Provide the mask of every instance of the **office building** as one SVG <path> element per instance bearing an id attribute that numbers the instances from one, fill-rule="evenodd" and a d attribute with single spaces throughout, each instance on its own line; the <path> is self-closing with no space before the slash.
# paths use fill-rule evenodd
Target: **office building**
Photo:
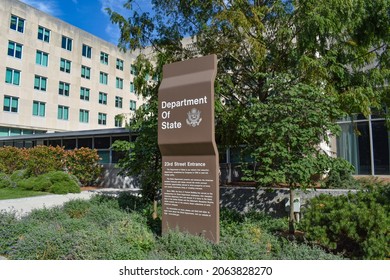
<path id="1" fill-rule="evenodd" d="M 42 12 L 17 0 L 0 0 L 0 59 L 0 136 L 12 136 L 51 132 L 59 132 L 124 127 L 124 122 L 114 116 L 121 115 L 129 116 L 142 102 L 135 94 L 133 80 L 134 68 L 132 64 L 135 58 L 134 54 L 121 52 L 116 46 L 67 23 Z"/>

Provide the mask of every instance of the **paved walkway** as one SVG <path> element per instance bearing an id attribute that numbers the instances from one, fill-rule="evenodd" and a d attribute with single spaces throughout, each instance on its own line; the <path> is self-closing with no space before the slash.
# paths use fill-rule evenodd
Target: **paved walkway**
<path id="1" fill-rule="evenodd" d="M 24 198 L 4 200 L 0 200 L 0 211 L 14 211 L 17 217 L 21 217 L 29 213 L 34 209 L 51 208 L 49 207 L 59 206 L 66 202 L 70 200 L 77 199 L 90 199 L 92 195 L 99 193 L 107 193 L 111 194 L 120 192 L 121 191 L 127 191 L 124 189 L 98 189 L 100 190 L 87 191 L 83 191 L 77 194 L 55 195 L 56 194 L 41 196 Z"/>

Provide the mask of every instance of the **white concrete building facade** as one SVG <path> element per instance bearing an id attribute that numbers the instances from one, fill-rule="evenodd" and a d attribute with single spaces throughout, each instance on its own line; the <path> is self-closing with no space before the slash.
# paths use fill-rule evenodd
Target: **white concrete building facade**
<path id="1" fill-rule="evenodd" d="M 114 116 L 122 114 L 128 115 L 138 107 L 142 102 L 135 94 L 133 79 L 134 70 L 132 66 L 135 56 L 130 53 L 124 53 L 115 46 L 78 28 L 42 12 L 17 0 L 0 0 L 0 136 L 10 136 L 49 132 L 73 131 L 105 128 L 124 127 Z"/>

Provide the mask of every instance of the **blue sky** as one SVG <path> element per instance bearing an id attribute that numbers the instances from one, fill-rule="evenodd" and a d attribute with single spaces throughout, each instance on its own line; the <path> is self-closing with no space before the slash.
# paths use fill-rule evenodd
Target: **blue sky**
<path id="1" fill-rule="evenodd" d="M 62 20 L 105 40 L 117 45 L 118 39 L 120 35 L 118 27 L 112 24 L 111 23 L 107 14 L 104 9 L 108 7 L 124 15 L 129 15 L 129 12 L 122 7 L 126 0 L 19 0 L 38 9 Z M 138 0 L 135 7 L 142 11 L 150 11 L 151 5 L 149 0 Z"/>

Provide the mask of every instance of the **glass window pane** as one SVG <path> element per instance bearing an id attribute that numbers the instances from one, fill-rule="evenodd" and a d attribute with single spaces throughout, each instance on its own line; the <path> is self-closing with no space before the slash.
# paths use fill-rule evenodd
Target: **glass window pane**
<path id="1" fill-rule="evenodd" d="M 66 147 L 64 148 L 68 150 L 71 149 L 75 149 L 76 147 L 76 139 L 63 139 L 63 146 Z"/>
<path id="2" fill-rule="evenodd" d="M 10 107 L 11 99 L 10 101 L 11 98 L 7 96 L 5 97 L 4 98 L 4 106 Z"/>
<path id="3" fill-rule="evenodd" d="M 389 160 L 389 144 L 388 133 L 387 129 L 385 125 L 385 121 L 373 121 L 372 124 L 373 147 L 374 163 L 374 175 L 390 175 Z"/>
<path id="4" fill-rule="evenodd" d="M 110 148 L 110 137 L 98 137 L 100 138 L 95 138 L 95 143 L 94 147 L 97 149 L 106 149 Z"/>
<path id="5" fill-rule="evenodd" d="M 6 72 L 6 83 L 12 83 L 12 71 L 13 73 L 12 69 L 7 69 Z"/>
<path id="6" fill-rule="evenodd" d="M 92 148 L 92 138 L 79 138 L 78 141 L 78 148 L 85 147 L 93 149 Z"/>
<path id="7" fill-rule="evenodd" d="M 98 162 L 103 163 L 110 163 L 110 152 L 108 151 L 98 151 L 98 154 L 100 158 L 100 161 Z"/>
<path id="8" fill-rule="evenodd" d="M 37 102 L 33 102 L 33 115 L 38 115 L 38 103 Z"/>

